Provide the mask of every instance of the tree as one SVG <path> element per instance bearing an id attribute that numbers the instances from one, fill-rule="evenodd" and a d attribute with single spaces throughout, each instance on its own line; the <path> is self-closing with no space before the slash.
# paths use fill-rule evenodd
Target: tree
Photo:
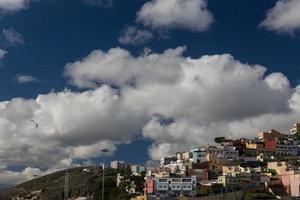
<path id="1" fill-rule="evenodd" d="M 217 137 L 213 140 L 217 143 L 221 143 L 225 141 L 227 139 L 224 137 Z"/>

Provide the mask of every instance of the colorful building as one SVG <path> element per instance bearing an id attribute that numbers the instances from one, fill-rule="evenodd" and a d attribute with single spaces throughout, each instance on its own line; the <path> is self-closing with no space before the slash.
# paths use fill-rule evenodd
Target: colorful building
<path id="1" fill-rule="evenodd" d="M 168 195 L 174 197 L 182 195 L 187 196 L 195 196 L 196 194 L 196 185 L 197 181 L 196 180 L 196 176 L 191 176 L 193 177 L 176 178 L 172 178 L 168 177 L 168 178 L 147 177 L 144 189 L 145 195 L 151 195 L 149 196 L 155 195 L 156 197 Z"/>
<path id="2" fill-rule="evenodd" d="M 272 169 L 276 171 L 281 180 L 283 185 L 285 188 L 287 193 L 292 197 L 300 197 L 300 174 L 299 170 L 297 170 L 290 168 L 289 167 L 287 163 L 288 162 L 269 162 L 268 165 L 268 169 Z"/>
<path id="3" fill-rule="evenodd" d="M 259 139 L 261 141 L 269 140 L 273 140 L 277 138 L 281 138 L 284 137 L 285 134 L 282 133 L 273 129 L 269 130 L 271 131 L 262 132 L 258 133 Z"/>

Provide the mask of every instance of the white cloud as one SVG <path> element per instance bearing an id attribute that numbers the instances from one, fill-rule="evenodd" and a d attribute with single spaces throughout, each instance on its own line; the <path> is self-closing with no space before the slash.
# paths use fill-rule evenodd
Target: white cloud
<path id="1" fill-rule="evenodd" d="M 174 156 L 176 152 L 180 151 L 189 150 L 190 150 L 185 144 L 171 143 L 161 143 L 159 144 L 153 144 L 149 147 L 148 152 L 151 158 L 151 159 L 156 160 L 160 160 L 162 157 L 167 156 Z"/>
<path id="2" fill-rule="evenodd" d="M 26 180 L 32 179 L 34 176 L 35 175 L 40 175 L 38 176 L 45 174 L 40 170 L 41 169 L 28 167 L 29 168 L 25 168 L 23 171 L 19 172 L 10 171 L 5 169 L 1 170 L 0 171 L 1 176 L 0 177 L 0 184 L 11 185 L 15 184 L 16 183 L 20 183 Z"/>
<path id="3" fill-rule="evenodd" d="M 0 49 L 0 60 L 4 58 L 4 57 L 7 53 L 8 52 L 2 49 Z"/>
<path id="4" fill-rule="evenodd" d="M 26 8 L 29 2 L 29 0 L 1 0 L 0 3 L 0 11 L 8 12 L 17 11 L 21 10 L 22 9 Z"/>
<path id="5" fill-rule="evenodd" d="M 75 85 L 82 88 L 94 88 L 98 87 L 100 83 L 109 83 L 119 85 L 119 86 L 129 84 L 135 82 L 140 82 L 137 84 L 152 84 L 156 80 L 160 82 L 168 82 L 172 83 L 176 81 L 179 75 L 180 61 L 182 58 L 180 56 L 185 47 L 182 47 L 172 50 L 171 49 L 162 54 L 146 54 L 137 58 L 133 57 L 128 51 L 120 48 L 116 48 L 110 49 L 107 53 L 100 50 L 96 50 L 92 52 L 85 58 L 77 62 L 66 64 L 65 76 L 68 77 L 70 82 Z"/>
<path id="6" fill-rule="evenodd" d="M 74 147 L 72 150 L 72 158 L 77 159 L 95 158 L 96 157 L 103 156 L 104 154 L 101 150 L 104 149 L 109 149 L 109 152 L 104 155 L 107 155 L 105 156 L 112 155 L 116 150 L 116 144 L 110 141 L 102 141 L 95 143 L 95 144 L 83 146 Z"/>
<path id="7" fill-rule="evenodd" d="M 287 78 L 280 73 L 265 74 L 266 68 L 259 65 L 244 64 L 227 54 L 221 55 L 203 56 L 199 58 L 191 58 L 182 56 L 185 47 L 181 47 L 174 49 L 169 49 L 160 54 L 154 53 L 146 53 L 136 57 L 132 55 L 126 50 L 118 48 L 111 49 L 107 52 L 96 50 L 80 61 L 67 64 L 64 75 L 69 78 L 70 83 L 82 88 L 88 87 L 97 88 L 103 83 L 111 84 L 120 88 L 120 93 L 122 97 L 121 106 L 144 118 L 146 123 L 142 125 L 142 136 L 150 139 L 155 143 L 149 150 L 150 155 L 161 155 L 156 152 L 161 151 L 169 152 L 168 149 L 173 149 L 177 147 L 184 148 L 207 142 L 212 142 L 214 137 L 223 135 L 227 137 L 254 136 L 260 131 L 272 128 L 286 129 L 300 117 L 300 99 L 297 95 L 299 91 L 291 87 Z M 162 124 L 161 120 L 173 119 L 171 124 Z"/>
<path id="8" fill-rule="evenodd" d="M 179 47 L 175 49 L 168 49 L 161 53 L 154 53 L 146 52 L 138 56 L 134 56 L 129 52 L 120 48 L 114 48 L 107 51 L 96 50 L 90 53 L 87 57 L 75 62 L 67 64 L 65 68 L 65 75 L 72 84 L 81 88 L 92 88 L 83 92 L 65 91 L 40 95 L 35 99 L 24 99 L 18 98 L 0 103 L 0 157 L 2 165 L 18 164 L 28 166 L 45 166 L 51 169 L 55 169 L 73 165 L 75 159 L 88 159 L 101 155 L 100 148 L 108 148 L 113 154 L 119 144 L 128 143 L 139 134 L 153 141 L 153 145 L 149 149 L 149 154 L 153 159 L 157 159 L 161 156 L 196 145 L 212 142 L 215 136 L 235 137 L 248 136 L 255 136 L 258 131 L 274 128 L 281 130 L 287 130 L 290 125 L 300 119 L 300 86 L 296 88 L 291 87 L 287 78 L 281 73 L 265 74 L 266 67 L 241 63 L 229 54 L 204 56 L 193 58 L 182 56 L 186 47 Z"/>
<path id="9" fill-rule="evenodd" d="M 4 37 L 4 41 L 6 45 L 12 46 L 16 45 L 20 45 L 24 44 L 23 36 L 20 34 L 14 29 L 4 29 L 3 28 L 2 33 Z"/>
<path id="10" fill-rule="evenodd" d="M 213 21 L 213 16 L 211 12 L 207 8 L 207 4 L 205 0 L 152 0 L 146 3 L 145 3 L 137 14 L 137 22 L 144 24 L 144 25 L 154 29 L 173 29 L 175 28 L 192 30 L 193 31 L 204 31 L 208 29 L 210 25 Z"/>
<path id="11" fill-rule="evenodd" d="M 138 29 L 138 28 L 134 26 L 130 26 L 128 27 L 127 27 L 123 30 L 121 35 L 118 40 L 121 44 L 132 45 L 138 45 L 146 43 L 151 40 L 154 36 L 153 33 L 147 30 L 142 29 Z"/>
<path id="12" fill-rule="evenodd" d="M 265 20 L 259 25 L 269 30 L 280 32 L 284 32 L 292 34 L 292 33 L 300 28 L 300 1 L 298 0 L 278 0 L 275 6 L 267 12 L 267 16 Z"/>
<path id="13" fill-rule="evenodd" d="M 31 82 L 35 82 L 39 81 L 37 78 L 30 75 L 24 74 L 17 74 L 15 78 L 18 83 L 23 84 L 29 83 Z"/>
<path id="14" fill-rule="evenodd" d="M 121 98 L 117 91 L 107 86 L 104 86 L 95 90 L 80 93 L 76 93 L 66 90 L 59 93 L 51 93 L 44 95 L 40 95 L 35 99 L 26 99 L 18 98 L 0 103 L 0 163 L 7 166 L 12 165 L 43 167 L 49 168 L 49 170 L 58 169 L 75 165 L 74 160 L 79 159 L 88 159 L 103 155 L 101 149 L 105 148 L 109 150 L 109 155 L 113 154 L 116 149 L 116 145 L 130 141 L 144 122 L 142 118 L 119 105 Z M 8 168 L 3 174 L 10 174 Z"/>

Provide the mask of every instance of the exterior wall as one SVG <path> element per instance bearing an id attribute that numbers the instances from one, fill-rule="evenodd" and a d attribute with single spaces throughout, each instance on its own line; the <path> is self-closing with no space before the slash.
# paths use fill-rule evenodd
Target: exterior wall
<path id="1" fill-rule="evenodd" d="M 286 189 L 287 193 L 291 195 L 293 197 L 299 197 L 300 195 L 300 174 L 294 172 L 296 171 L 288 171 L 287 165 L 286 162 L 269 162 L 268 164 L 268 168 L 276 170 L 276 171 L 280 178 L 283 185 Z"/>
<path id="2" fill-rule="evenodd" d="M 275 170 L 277 174 L 283 174 L 287 172 L 287 163 L 285 162 L 268 162 L 267 168 L 269 169 L 273 169 Z"/>
<path id="3" fill-rule="evenodd" d="M 206 156 L 209 154 L 205 151 L 194 151 L 196 152 L 192 152 L 192 162 L 195 163 L 201 163 L 206 161 Z"/>
<path id="4" fill-rule="evenodd" d="M 291 174 L 293 175 L 289 175 L 290 181 L 290 195 L 293 197 L 299 197 L 300 195 L 300 190 L 299 192 L 300 184 L 300 174 Z"/>
<path id="5" fill-rule="evenodd" d="M 120 185 L 122 180 L 124 177 L 119 174 L 117 174 L 117 186 L 119 186 Z"/>
<path id="6" fill-rule="evenodd" d="M 270 149 L 275 150 L 276 148 L 277 141 L 275 140 L 267 140 L 269 141 L 265 141 L 265 147 L 266 149 Z"/>
<path id="7" fill-rule="evenodd" d="M 290 130 L 290 134 L 296 134 L 300 133 L 300 124 L 298 123 L 294 124 L 293 125 L 293 126 Z"/>
<path id="8" fill-rule="evenodd" d="M 286 140 L 282 141 L 277 141 L 276 150 L 276 155 L 285 156 L 289 155 L 290 156 L 296 156 L 298 153 L 298 146 L 294 141 L 290 140 Z"/>
<path id="9" fill-rule="evenodd" d="M 154 180 L 152 179 L 146 179 L 145 183 L 144 192 L 146 194 L 153 194 L 154 192 Z"/>
<path id="10" fill-rule="evenodd" d="M 207 181 L 208 179 L 208 170 L 206 169 L 195 169 L 191 171 L 191 175 L 196 176 L 197 182 L 202 181 Z"/>
<path id="11" fill-rule="evenodd" d="M 188 160 L 192 157 L 192 153 L 190 152 L 183 152 L 183 159 L 184 161 Z"/>
<path id="12" fill-rule="evenodd" d="M 181 160 L 186 161 L 190 159 L 191 157 L 192 159 L 192 152 L 177 152 L 176 155 L 177 160 Z"/>
<path id="13" fill-rule="evenodd" d="M 186 174 L 186 167 L 182 164 L 184 163 L 173 162 L 167 165 L 164 165 L 164 169 L 165 168 L 169 169 L 171 173 L 174 173 L 184 175 Z"/>
<path id="14" fill-rule="evenodd" d="M 231 175 L 236 174 L 241 172 L 240 169 L 240 167 L 238 166 L 223 166 L 222 169 L 222 174 L 225 175 Z"/>
<path id="15" fill-rule="evenodd" d="M 178 197 L 180 194 L 191 195 L 189 196 L 196 195 L 196 178 L 194 175 L 193 177 L 177 178 L 163 178 L 147 177 L 146 182 L 144 190 L 146 194 L 154 194 L 158 196 L 161 194 L 166 194 L 168 193 L 172 195 L 176 195 L 176 193 Z"/>
<path id="16" fill-rule="evenodd" d="M 171 163 L 172 162 L 176 162 L 177 160 L 178 159 L 174 156 L 170 156 L 172 157 L 165 157 L 161 158 L 160 162 L 161 166 L 163 165 L 167 165 Z"/>
<path id="17" fill-rule="evenodd" d="M 256 157 L 254 156 L 242 156 L 244 157 L 240 157 L 240 161 L 247 162 L 256 161 Z"/>
<path id="18" fill-rule="evenodd" d="M 262 143 L 248 142 L 246 144 L 246 148 L 251 149 L 255 149 L 260 148 L 264 146 Z"/>
<path id="19" fill-rule="evenodd" d="M 146 172 L 146 167 L 137 165 L 132 165 L 131 168 L 131 170 L 134 175 L 138 175 L 142 172 Z"/>
<path id="20" fill-rule="evenodd" d="M 256 151 L 256 153 L 257 155 L 262 154 L 265 156 L 271 156 L 276 154 L 276 153 L 275 149 L 267 149 L 264 147 L 260 148 L 259 147 Z"/>
<path id="21" fill-rule="evenodd" d="M 183 160 L 183 152 L 177 152 L 176 155 L 177 160 Z"/>
<path id="22" fill-rule="evenodd" d="M 223 184 L 224 188 L 227 189 L 235 189 L 235 190 L 239 189 L 243 189 L 256 187 L 260 186 L 261 181 L 259 173 L 239 173 L 241 174 L 231 175 L 227 175 L 219 176 L 218 181 L 219 183 Z"/>
<path id="23" fill-rule="evenodd" d="M 208 153 L 211 154 L 215 155 L 217 158 L 224 159 L 235 160 L 239 160 L 239 157 L 238 152 L 233 145 L 229 144 L 225 144 L 225 145 L 220 147 L 212 146 L 208 147 L 207 150 Z"/>
<path id="24" fill-rule="evenodd" d="M 263 141 L 268 140 L 274 140 L 276 138 L 282 138 L 283 136 L 283 134 L 273 129 L 267 132 L 262 132 L 258 133 L 259 139 L 259 140 Z"/>
<path id="25" fill-rule="evenodd" d="M 126 165 L 128 164 L 122 161 L 119 161 L 115 160 L 117 161 L 112 161 L 111 164 L 111 168 L 116 169 L 123 169 L 127 168 L 128 165 Z"/>

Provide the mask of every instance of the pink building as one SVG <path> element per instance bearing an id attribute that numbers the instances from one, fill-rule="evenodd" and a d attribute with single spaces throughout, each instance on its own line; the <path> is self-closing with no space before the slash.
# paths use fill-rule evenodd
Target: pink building
<path id="1" fill-rule="evenodd" d="M 286 191 L 290 196 L 295 197 L 299 197 L 300 195 L 300 174 L 295 172 L 294 170 L 289 170 L 286 162 L 270 162 L 268 163 L 268 167 L 269 169 L 273 169 L 276 171 L 280 178 L 284 187 L 286 188 Z"/>
<path id="2" fill-rule="evenodd" d="M 144 192 L 145 195 L 149 194 L 153 194 L 154 192 L 154 180 L 151 178 L 147 178 L 145 183 Z"/>

